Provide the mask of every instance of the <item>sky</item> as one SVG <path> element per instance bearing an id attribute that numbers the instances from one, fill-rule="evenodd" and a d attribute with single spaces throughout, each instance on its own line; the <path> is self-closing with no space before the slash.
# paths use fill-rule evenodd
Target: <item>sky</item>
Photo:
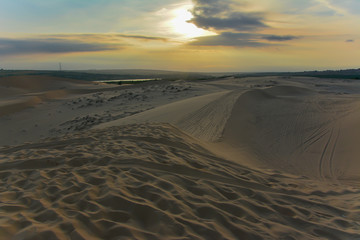
<path id="1" fill-rule="evenodd" d="M 149 69 L 212 72 L 296 71 L 359 68 L 360 58 L 360 0 L 182 0 L 50 0 L 1 0 L 0 15 L 0 69 L 39 69 L 58 70 L 60 61 L 64 70 L 87 69 Z"/>

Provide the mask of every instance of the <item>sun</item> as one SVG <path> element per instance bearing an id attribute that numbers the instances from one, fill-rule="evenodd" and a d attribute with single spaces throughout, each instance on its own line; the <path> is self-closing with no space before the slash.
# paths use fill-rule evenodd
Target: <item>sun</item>
<path id="1" fill-rule="evenodd" d="M 177 8 L 172 11 L 172 16 L 174 16 L 170 21 L 170 26 L 173 32 L 183 38 L 189 39 L 203 36 L 216 35 L 215 33 L 196 27 L 193 23 L 191 23 L 187 22 L 193 18 L 193 17 L 192 13 L 188 10 L 192 8 L 192 5 L 185 5 L 178 8 Z"/>

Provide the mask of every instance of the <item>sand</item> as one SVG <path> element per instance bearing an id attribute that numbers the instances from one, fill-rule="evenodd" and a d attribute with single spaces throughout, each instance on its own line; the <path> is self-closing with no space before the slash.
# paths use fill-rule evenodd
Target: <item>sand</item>
<path id="1" fill-rule="evenodd" d="M 0 239 L 360 239 L 360 172 L 359 153 L 360 84 L 356 81 L 307 78 L 292 78 L 270 77 L 187 82 L 183 81 L 146 83 L 130 86 L 106 85 L 41 76 L 0 78 L 1 97 L 0 102 Z"/>

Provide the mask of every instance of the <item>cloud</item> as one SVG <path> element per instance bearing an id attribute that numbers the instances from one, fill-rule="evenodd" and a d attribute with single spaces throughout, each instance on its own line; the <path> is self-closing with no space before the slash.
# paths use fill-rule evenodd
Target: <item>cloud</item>
<path id="1" fill-rule="evenodd" d="M 279 46 L 279 44 L 270 42 L 283 42 L 297 39 L 300 37 L 289 35 L 278 35 L 262 34 L 261 29 L 271 29 L 271 27 L 266 24 L 265 13 L 253 12 L 248 11 L 249 7 L 248 3 L 240 1 L 228 0 L 193 0 L 194 4 L 194 8 L 192 10 L 193 18 L 189 21 L 198 27 L 212 31 L 219 35 L 199 37 L 188 45 L 203 46 L 228 46 L 240 48 L 249 47 Z"/>
<path id="2" fill-rule="evenodd" d="M 133 35 L 119 34 L 114 35 L 122 38 L 130 38 L 144 40 L 161 41 L 168 41 L 168 39 L 167 38 L 159 37 L 148 36 L 138 35 Z"/>
<path id="3" fill-rule="evenodd" d="M 0 38 L 0 56 L 20 55 L 39 54 L 64 54 L 69 53 L 92 52 L 99 52 L 117 50 L 127 47 L 135 46 L 131 40 L 150 41 L 160 41 L 165 42 L 170 41 L 166 38 L 140 35 L 116 34 L 118 33 L 110 34 L 99 34 L 86 33 L 82 34 L 60 34 L 34 35 L 29 38 Z M 129 38 L 129 42 L 125 40 Z"/>
<path id="4" fill-rule="evenodd" d="M 344 11 L 346 12 L 358 15 L 358 14 L 360 10 L 360 1 L 356 0 L 344 0 L 340 1 L 336 0 L 326 0 L 335 7 L 341 9 L 343 13 Z"/>
<path id="5" fill-rule="evenodd" d="M 196 40 L 190 43 L 190 45 L 197 46 L 222 46 L 237 47 L 241 48 L 248 47 L 262 47 L 271 45 L 272 44 L 261 42 L 259 42 L 254 34 L 238 33 L 224 32 L 219 35 L 213 36 L 200 37 L 196 38 Z"/>
<path id="6" fill-rule="evenodd" d="M 263 35 L 263 37 L 262 38 L 269 41 L 277 41 L 279 42 L 284 41 L 288 41 L 296 39 L 300 38 L 299 37 L 290 35 L 280 36 L 282 35 Z"/>
<path id="7" fill-rule="evenodd" d="M 151 41 L 169 41 L 169 39 L 161 37 L 148 36 L 142 35 L 133 35 L 123 34 L 111 33 L 101 34 L 87 33 L 83 33 L 81 34 L 58 34 L 44 35 L 40 35 L 40 37 L 44 37 L 45 36 L 53 38 L 62 39 L 75 39 L 83 41 L 97 41 L 99 40 L 107 42 L 112 42 L 112 40 L 118 40 L 123 38 L 128 39 L 148 40 Z"/>
<path id="8" fill-rule="evenodd" d="M 347 14 L 345 10 L 341 7 L 337 5 L 332 3 L 331 1 L 327 0 L 315 0 L 318 2 L 328 9 L 333 11 L 334 13 L 335 14 L 342 15 L 342 16 Z"/>
<path id="9" fill-rule="evenodd" d="M 238 32 L 243 31 L 254 31 L 260 28 L 266 28 L 268 27 L 264 22 L 263 14 L 251 12 L 246 12 L 238 10 L 243 4 L 238 3 L 236 4 L 229 0 L 194 0 L 194 7 L 192 11 L 193 17 L 189 22 L 194 24 L 198 27 L 208 30 L 219 31 L 229 31 L 229 30 Z"/>
<path id="10" fill-rule="evenodd" d="M 0 55 L 15 55 L 38 54 L 45 54 L 66 53 L 89 52 L 95 52 L 115 50 L 120 48 L 122 46 L 111 44 L 95 43 L 91 43 L 74 40 L 59 39 L 55 38 L 35 39 L 18 39 L 0 38 Z"/>
<path id="11" fill-rule="evenodd" d="M 352 42 L 354 42 L 356 41 L 352 39 L 349 39 L 345 41 L 350 43 Z"/>
<path id="12" fill-rule="evenodd" d="M 218 35 L 202 37 L 197 38 L 192 42 L 188 45 L 199 46 L 225 46 L 241 48 L 250 47 L 257 47 L 276 46 L 280 45 L 276 43 L 268 43 L 271 42 L 281 42 L 294 40 L 300 37 L 289 35 L 285 36 L 277 35 L 272 35 L 252 33 L 243 33 L 223 32 Z M 268 42 L 263 41 L 267 40 Z"/>
<path id="13" fill-rule="evenodd" d="M 208 17 L 203 16 L 195 15 L 193 19 L 188 22 L 195 24 L 197 27 L 209 30 L 220 30 L 220 31 L 224 30 L 247 31 L 251 31 L 255 30 L 259 28 L 263 28 L 267 27 L 262 21 L 261 17 L 258 17 L 252 14 L 242 13 L 235 13 L 230 16 L 226 18 Z"/>
<path id="14" fill-rule="evenodd" d="M 212 15 L 216 15 L 223 14 L 223 13 L 231 11 L 231 2 L 228 0 L 222 0 L 224 1 L 216 0 L 193 0 L 194 6 L 193 13 L 194 13 L 198 15 L 203 15 L 207 16 Z"/>

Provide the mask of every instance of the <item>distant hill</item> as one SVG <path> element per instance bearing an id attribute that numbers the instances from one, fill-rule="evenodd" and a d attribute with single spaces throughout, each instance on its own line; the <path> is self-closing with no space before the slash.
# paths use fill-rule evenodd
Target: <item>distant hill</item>
<path id="1" fill-rule="evenodd" d="M 25 70 L 0 70 L 0 78 L 5 76 L 28 75 L 43 75 L 73 79 L 89 81 L 112 80 L 132 79 L 151 78 L 159 78 L 165 80 L 176 80 L 180 79 L 185 80 L 190 80 L 205 79 L 213 77 L 207 74 L 198 73 L 178 72 L 167 71 L 151 70 L 97 70 L 75 71 L 47 71 Z"/>
<path id="2" fill-rule="evenodd" d="M 138 69 L 110 69 L 106 70 L 78 70 L 74 72 L 81 72 L 95 74 L 105 74 L 124 75 L 141 75 L 145 76 L 152 75 L 167 75 L 178 74 L 182 74 L 185 72 L 175 71 L 156 70 Z"/>
<path id="3" fill-rule="evenodd" d="M 315 71 L 293 72 L 273 72 L 251 73 L 240 73 L 232 75 L 233 76 L 238 78 L 251 77 L 272 76 L 285 76 L 283 77 L 300 76 L 312 77 L 323 78 L 330 78 L 351 79 L 360 79 L 360 68 L 358 69 L 336 70 Z"/>
<path id="4" fill-rule="evenodd" d="M 317 71 L 309 71 L 305 72 L 297 73 L 297 75 L 304 76 L 308 76 L 326 78 L 337 78 L 356 79 L 360 79 L 360 68 L 358 69 L 339 70 L 335 70 Z"/>
<path id="5" fill-rule="evenodd" d="M 83 71 L 83 70 L 77 72 L 96 74 L 102 74 L 111 75 L 122 76 L 126 79 L 139 78 L 160 78 L 166 80 L 174 80 L 178 79 L 189 80 L 193 80 L 201 78 L 207 78 L 211 76 L 213 76 L 209 73 L 186 72 L 174 71 L 157 70 L 137 69 L 112 69 L 108 70 L 87 70 Z"/>
<path id="6" fill-rule="evenodd" d="M 62 71 L 55 71 L 23 70 L 0 70 L 0 78 L 5 76 L 28 75 L 44 75 L 56 77 L 60 77 L 72 79 L 89 81 L 112 80 L 119 80 L 151 78 L 158 78 L 164 80 L 205 80 L 232 77 L 242 78 L 247 77 L 276 76 L 284 76 L 288 77 L 293 76 L 302 76 L 324 78 L 358 79 L 360 79 L 360 67 L 359 69 L 337 70 L 315 71 L 293 72 L 274 72 L 252 73 L 208 73 L 186 72 L 173 71 L 153 70 L 134 69 L 92 70 Z"/>

